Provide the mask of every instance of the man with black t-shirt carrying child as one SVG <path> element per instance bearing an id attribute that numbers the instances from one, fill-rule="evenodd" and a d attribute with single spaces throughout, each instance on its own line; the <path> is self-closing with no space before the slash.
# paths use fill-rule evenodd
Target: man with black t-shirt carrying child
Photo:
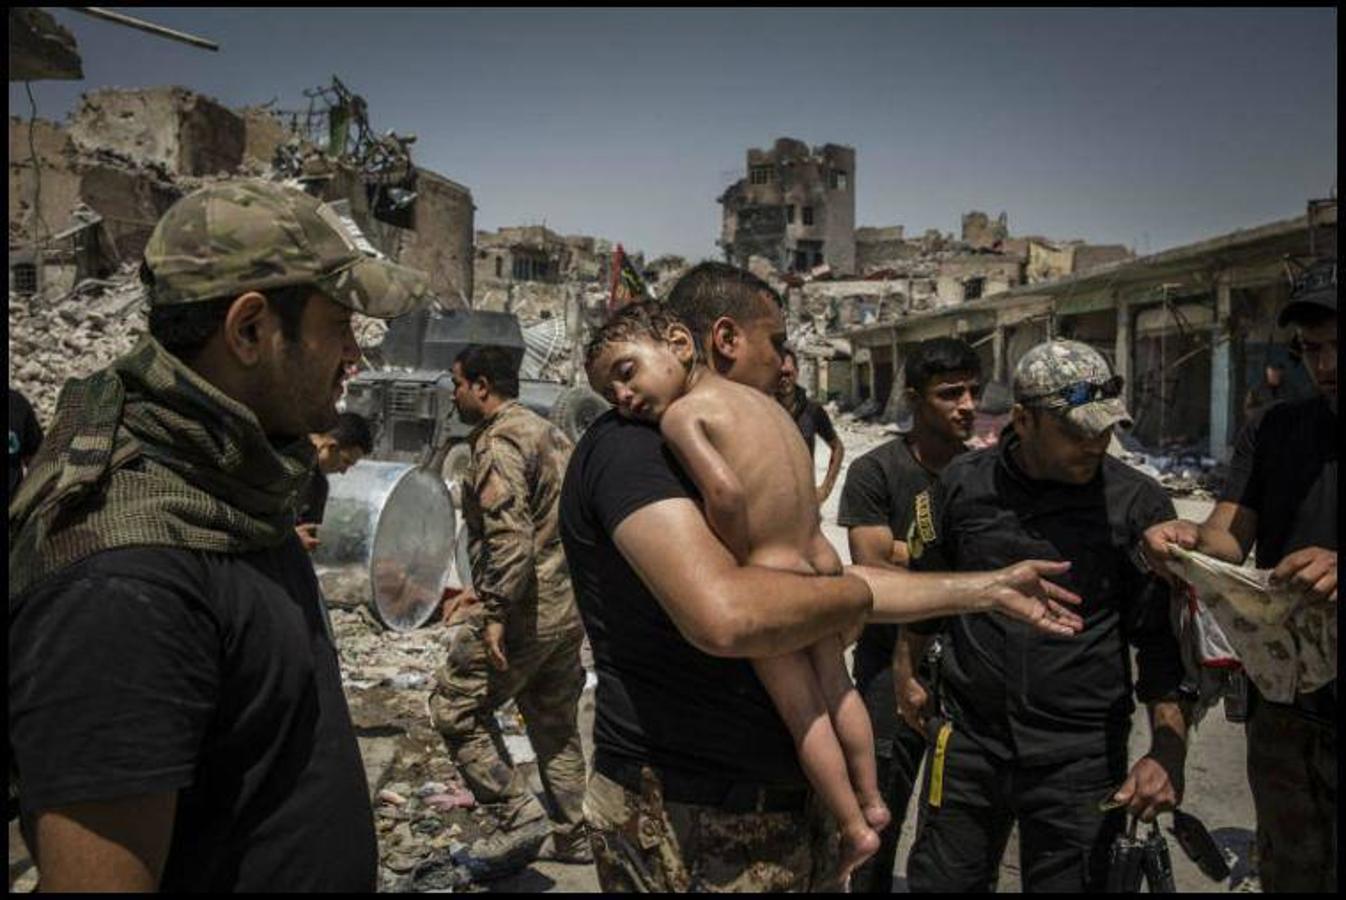
<path id="1" fill-rule="evenodd" d="M 594 769 L 584 802 L 600 885 L 604 891 L 809 890 L 835 885 L 835 834 L 807 786 L 791 736 L 747 660 L 792 652 L 860 624 L 867 616 L 891 622 L 991 609 L 1050 628 L 1078 630 L 1080 619 L 1062 607 L 1079 599 L 1046 579 L 1068 570 L 1070 564 L 1029 561 L 992 573 L 923 576 L 856 566 L 840 576 L 805 575 L 739 564 L 707 524 L 698 494 L 654 427 L 608 412 L 590 427 L 572 455 L 560 498 L 561 531 L 577 600 L 593 650 L 597 678 Z M 702 263 L 680 278 L 666 305 L 685 322 L 718 374 L 771 394 L 779 381 L 784 328 L 779 295 L 757 277 L 723 263 Z M 766 465 L 773 448 L 762 448 Z"/>

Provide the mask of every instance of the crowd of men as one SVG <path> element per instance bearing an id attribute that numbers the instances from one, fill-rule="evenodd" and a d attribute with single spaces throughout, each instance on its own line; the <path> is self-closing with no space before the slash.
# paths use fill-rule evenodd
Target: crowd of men
<path id="1" fill-rule="evenodd" d="M 517 362 L 497 348 L 469 346 L 452 366 L 457 414 L 474 427 L 463 504 L 474 602 L 438 676 L 429 712 L 469 787 L 495 813 L 498 827 L 457 857 L 472 874 L 487 878 L 541 857 L 594 866 L 602 890 L 826 890 L 841 887 L 837 830 L 797 732 L 785 724 L 752 664 L 858 633 L 852 674 L 872 726 L 878 785 L 892 814 L 871 860 L 848 875 L 853 891 L 889 892 L 907 802 L 921 798 L 907 874 L 912 891 L 993 891 L 1011 826 L 1018 824 L 1024 889 L 1100 892 L 1128 816 L 1147 822 L 1181 804 L 1193 697 L 1173 621 L 1172 545 L 1239 563 L 1255 548 L 1257 565 L 1313 603 L 1336 603 L 1336 265 L 1300 280 L 1280 318 L 1317 391 L 1304 401 L 1261 403 L 1236 445 L 1230 480 L 1205 523 L 1181 521 L 1160 485 L 1107 454 L 1115 429 L 1131 424 L 1121 380 L 1089 345 L 1054 339 L 1031 349 L 1014 368 L 1012 418 L 992 448 L 966 452 L 984 376 L 976 351 L 957 339 L 930 340 L 906 356 L 904 391 L 913 426 L 852 463 L 839 502 L 853 564 L 836 573 L 774 567 L 730 550 L 704 483 L 650 422 L 636 361 L 616 376 L 624 386 L 577 444 L 517 402 Z M 207 187 L 178 201 L 153 230 L 143 264 L 151 334 L 112 367 L 66 385 L 45 438 L 11 389 L 9 696 L 11 790 L 44 890 L 374 890 L 378 855 L 367 786 L 313 564 L 327 481 L 372 448 L 367 424 L 335 408 L 357 357 L 352 314 L 394 318 L 426 304 L 424 277 L 368 253 L 348 222 L 299 189 L 252 181 Z M 1336 682 L 1283 704 L 1252 693 L 1247 752 L 1262 883 L 1267 891 L 1336 890 Z M 684 274 L 663 302 L 696 369 L 775 398 L 811 455 L 817 435 L 832 451 L 823 484 L 805 486 L 819 506 L 838 481 L 844 449 L 825 411 L 798 388 L 779 294 L 751 273 L 706 262 Z M 538 757 L 543 799 L 501 752 L 495 709 L 515 699 Z M 586 768 L 577 722 L 586 635 L 597 679 L 592 768 Z M 1126 758 L 1135 700 L 1149 710 L 1149 751 Z M 769 469 L 782 451 L 762 440 L 752 465 Z"/>

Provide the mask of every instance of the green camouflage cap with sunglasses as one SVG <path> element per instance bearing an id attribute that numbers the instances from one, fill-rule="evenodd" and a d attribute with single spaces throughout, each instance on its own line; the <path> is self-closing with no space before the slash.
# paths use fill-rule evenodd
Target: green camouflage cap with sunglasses
<path id="1" fill-rule="evenodd" d="M 1013 384 L 1015 401 L 1022 405 L 1053 410 L 1086 435 L 1097 436 L 1116 424 L 1132 425 L 1132 420 L 1119 393 L 1120 379 L 1115 380 L 1107 362 L 1097 350 L 1081 342 L 1066 340 L 1053 340 L 1035 346 L 1022 357 L 1015 369 Z M 1072 404 L 1071 392 L 1094 398 L 1077 404 Z"/>
<path id="2" fill-rule="evenodd" d="M 243 180 L 213 185 L 189 194 L 173 205 L 158 222 L 143 252 L 151 305 L 157 307 L 228 298 L 247 292 L 309 284 L 343 306 L 372 317 L 393 318 L 423 306 L 431 297 L 427 280 L 420 272 L 389 262 L 372 247 L 351 220 L 296 187 L 258 180 Z"/>

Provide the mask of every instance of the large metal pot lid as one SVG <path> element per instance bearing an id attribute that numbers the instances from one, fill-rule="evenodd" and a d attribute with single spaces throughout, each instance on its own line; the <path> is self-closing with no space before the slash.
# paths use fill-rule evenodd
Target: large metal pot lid
<path id="1" fill-rule="evenodd" d="M 451 573 L 455 551 L 456 515 L 450 495 L 439 475 L 407 464 L 363 460 L 344 474 L 331 476 L 328 503 L 319 532 L 321 543 L 315 555 L 315 563 L 337 566 L 354 565 L 367 569 L 369 601 L 382 622 L 395 631 L 408 631 L 421 626 L 437 612 Z"/>

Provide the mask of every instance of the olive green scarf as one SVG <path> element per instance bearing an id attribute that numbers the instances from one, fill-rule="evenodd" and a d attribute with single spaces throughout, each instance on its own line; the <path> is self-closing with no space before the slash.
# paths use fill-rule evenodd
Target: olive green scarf
<path id="1" fill-rule="evenodd" d="M 9 509 L 10 600 L 42 578 L 102 550 L 135 546 L 162 546 L 226 553 L 243 553 L 278 545 L 292 532 L 299 497 L 314 467 L 314 449 L 306 437 L 278 449 L 270 443 L 253 413 L 199 376 L 148 336 L 131 353 L 91 376 L 67 382 L 60 395 L 52 427 Z"/>

